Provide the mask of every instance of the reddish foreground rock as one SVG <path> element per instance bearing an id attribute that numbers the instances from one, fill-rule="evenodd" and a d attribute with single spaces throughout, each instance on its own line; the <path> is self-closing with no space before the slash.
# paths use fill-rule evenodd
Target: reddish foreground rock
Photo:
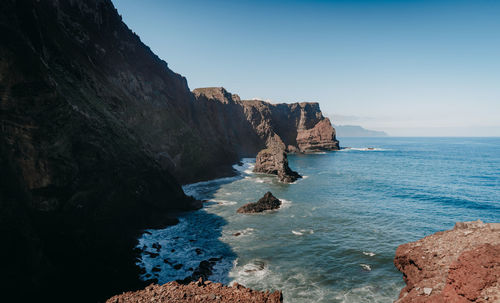
<path id="1" fill-rule="evenodd" d="M 170 303 L 179 302 L 218 302 L 222 303 L 227 302 L 256 303 L 276 303 L 283 302 L 283 297 L 281 291 L 276 291 L 271 293 L 268 291 L 264 292 L 251 290 L 236 283 L 231 287 L 225 286 L 219 283 L 212 283 L 209 281 L 202 283 L 202 280 L 185 285 L 174 282 L 170 282 L 163 285 L 151 285 L 142 290 L 134 292 L 128 292 L 112 297 L 105 302 L 110 303 L 126 303 L 137 302 L 135 303 L 148 302 Z"/>
<path id="2" fill-rule="evenodd" d="M 394 261 L 395 266 L 402 272 L 407 286 L 402 290 L 396 303 L 415 302 L 437 303 L 444 302 L 458 303 L 475 302 L 479 303 L 486 302 L 500 302 L 500 223 L 493 223 L 485 224 L 479 220 L 472 222 L 461 222 L 456 224 L 453 230 L 436 233 L 415 242 L 404 244 L 398 247 Z"/>

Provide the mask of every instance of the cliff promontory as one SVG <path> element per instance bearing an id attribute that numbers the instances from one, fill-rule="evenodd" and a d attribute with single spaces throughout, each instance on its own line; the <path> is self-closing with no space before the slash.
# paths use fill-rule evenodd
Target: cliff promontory
<path id="1" fill-rule="evenodd" d="M 394 261 L 395 266 L 403 273 L 406 286 L 401 292 L 397 303 L 413 302 L 456 303 L 479 302 L 483 303 L 490 302 L 500 302 L 500 223 L 491 223 L 487 224 L 480 221 L 457 223 L 453 230 L 440 232 L 411 243 L 404 244 L 398 247 Z"/>

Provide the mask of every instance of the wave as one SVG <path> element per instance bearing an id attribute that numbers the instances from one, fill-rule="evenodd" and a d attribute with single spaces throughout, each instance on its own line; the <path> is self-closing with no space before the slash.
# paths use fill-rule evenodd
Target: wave
<path id="1" fill-rule="evenodd" d="M 211 199 L 213 200 L 209 200 L 215 202 L 219 205 L 228 206 L 232 205 L 236 205 L 238 203 L 234 201 L 233 201 L 218 199 Z"/>
<path id="2" fill-rule="evenodd" d="M 305 234 L 313 234 L 314 232 L 314 230 L 310 229 L 302 229 L 299 231 L 292 230 L 291 232 L 295 235 L 301 236 Z"/>
<path id="3" fill-rule="evenodd" d="M 370 271 L 372 270 L 370 265 L 366 264 L 359 264 L 362 268 L 364 271 Z"/>
<path id="4" fill-rule="evenodd" d="M 289 208 L 292 204 L 292 202 L 288 200 L 284 199 L 278 198 L 281 202 L 280 209 L 284 209 Z"/>
<path id="5" fill-rule="evenodd" d="M 358 151 L 389 151 L 390 149 L 377 148 L 371 147 L 356 148 L 354 147 L 347 147 L 343 148 L 339 151 L 351 151 L 349 150 Z"/>
<path id="6" fill-rule="evenodd" d="M 376 255 L 375 253 L 371 252 L 364 252 L 363 250 L 363 253 L 364 255 L 372 257 Z"/>
<path id="7" fill-rule="evenodd" d="M 367 285 L 338 292 L 334 297 L 338 301 L 344 303 L 353 303 L 368 302 L 373 303 L 392 302 L 398 298 L 393 295 L 398 293 L 401 287 L 400 285 L 395 285 L 395 284 L 384 288 L 383 291 L 372 285 Z"/>

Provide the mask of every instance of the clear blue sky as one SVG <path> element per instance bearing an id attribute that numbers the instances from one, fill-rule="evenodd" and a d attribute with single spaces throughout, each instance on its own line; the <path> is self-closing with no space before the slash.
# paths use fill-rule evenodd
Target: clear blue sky
<path id="1" fill-rule="evenodd" d="M 387 132 L 397 136 L 474 136 L 479 135 L 500 136 L 500 0 L 408 1 L 358 1 L 352 0 L 324 1 L 262 1 L 112 0 L 124 20 L 152 50 L 168 63 L 171 69 L 185 76 L 191 89 L 207 86 L 222 86 L 245 99 L 258 98 L 274 102 L 319 101 L 324 113 L 332 115 L 336 124 L 355 124 Z"/>

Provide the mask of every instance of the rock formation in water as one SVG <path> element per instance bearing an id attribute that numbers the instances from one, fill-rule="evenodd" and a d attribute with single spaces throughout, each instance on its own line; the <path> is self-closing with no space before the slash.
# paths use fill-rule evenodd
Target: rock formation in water
<path id="1" fill-rule="evenodd" d="M 135 246 L 137 234 L 144 228 L 165 226 L 176 222 L 175 212 L 199 208 L 201 204 L 183 193 L 180 183 L 202 180 L 234 173 L 231 166 L 243 156 L 255 156 L 273 135 L 279 135 L 289 150 L 307 151 L 307 147 L 296 140 L 299 133 L 315 127 L 323 119 L 317 103 L 278 104 L 274 105 L 260 101 L 244 101 L 220 88 L 190 91 L 186 79 L 170 70 L 123 22 L 110 0 L 76 0 L 60 1 L 0 0 L 0 152 L 2 164 L 0 183 L 0 236 L 11 246 L 1 252 L 3 286 L 20 296 L 57 299 L 77 293 L 80 301 L 97 301 L 120 291 L 139 288 L 145 285 L 138 280 L 139 269 L 135 266 Z M 333 131 L 332 144 L 336 143 Z"/>
<path id="2" fill-rule="evenodd" d="M 227 303 L 231 302 L 252 303 L 278 303 L 283 302 L 283 297 L 281 291 L 267 292 L 255 291 L 244 287 L 236 283 L 231 287 L 225 286 L 219 283 L 211 283 L 210 281 L 202 282 L 202 280 L 185 285 L 174 282 L 170 282 L 163 285 L 151 285 L 140 291 L 124 293 L 113 297 L 106 301 L 108 303 L 145 303 L 156 302 L 160 303 L 189 302 L 197 303 L 200 302 L 212 302 Z"/>
<path id="3" fill-rule="evenodd" d="M 281 205 L 281 201 L 274 196 L 273 196 L 271 192 L 267 192 L 265 195 L 256 202 L 252 203 L 248 203 L 240 207 L 237 211 L 239 213 L 257 213 L 269 210 L 279 209 Z"/>
<path id="4" fill-rule="evenodd" d="M 486 224 L 480 221 L 457 223 L 453 230 L 437 233 L 414 242 L 405 244 L 398 247 L 394 261 L 395 266 L 403 273 L 406 286 L 401 292 L 397 303 L 413 302 L 454 302 L 458 303 L 475 302 L 500 302 L 500 223 L 492 223 Z"/>
<path id="5" fill-rule="evenodd" d="M 268 147 L 262 150 L 257 154 L 255 166 L 253 171 L 256 172 L 277 175 L 280 182 L 291 183 L 302 177 L 298 173 L 290 169 L 288 164 L 288 160 L 286 150 L 284 145 L 282 141 L 277 137 L 275 137 L 270 140 L 270 143 L 268 143 Z"/>

